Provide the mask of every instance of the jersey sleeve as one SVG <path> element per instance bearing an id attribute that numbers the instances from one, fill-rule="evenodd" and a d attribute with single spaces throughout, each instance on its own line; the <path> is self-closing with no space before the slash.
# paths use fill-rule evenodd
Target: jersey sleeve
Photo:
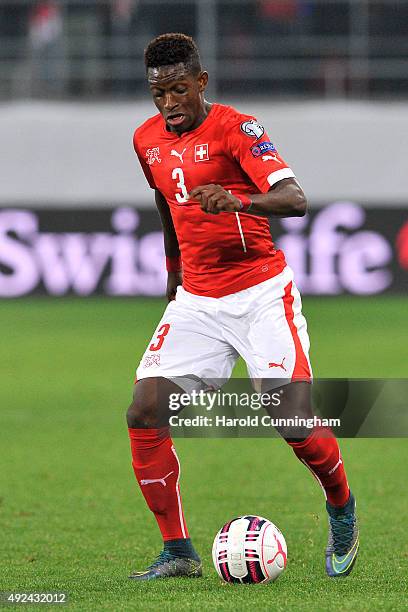
<path id="1" fill-rule="evenodd" d="M 134 133 L 133 140 L 133 146 L 144 174 L 149 185 L 153 189 L 157 189 L 154 180 L 152 173 L 149 166 L 146 161 L 142 156 L 139 149 L 137 142 L 137 132 Z"/>
<path id="2" fill-rule="evenodd" d="M 272 142 L 262 126 L 253 118 L 250 118 L 239 123 L 234 123 L 229 132 L 229 143 L 231 154 L 252 181 L 259 189 L 262 193 L 266 193 L 271 187 L 280 181 L 287 178 L 295 178 L 293 171 L 279 154 L 275 146 Z"/>

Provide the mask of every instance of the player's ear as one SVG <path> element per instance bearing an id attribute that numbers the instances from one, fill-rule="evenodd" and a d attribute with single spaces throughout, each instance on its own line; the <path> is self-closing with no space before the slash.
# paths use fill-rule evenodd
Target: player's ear
<path id="1" fill-rule="evenodd" d="M 205 90 L 208 83 L 208 73 L 207 71 L 203 71 L 199 74 L 198 79 L 199 87 L 199 91 L 202 92 Z"/>

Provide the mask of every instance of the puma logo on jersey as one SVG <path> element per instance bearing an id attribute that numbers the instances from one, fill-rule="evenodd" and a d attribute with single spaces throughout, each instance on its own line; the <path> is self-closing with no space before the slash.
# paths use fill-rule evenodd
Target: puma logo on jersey
<path id="1" fill-rule="evenodd" d="M 172 151 L 171 149 L 171 155 L 173 156 L 177 156 L 181 161 L 182 164 L 183 162 L 183 157 L 185 150 L 186 152 L 186 146 L 181 153 L 179 153 L 173 149 Z"/>
<path id="2" fill-rule="evenodd" d="M 285 362 L 286 357 L 284 357 L 281 363 L 270 362 L 269 364 L 269 368 L 276 367 L 280 368 L 285 371 L 287 371 L 284 365 L 284 360 Z"/>
<path id="3" fill-rule="evenodd" d="M 277 157 L 276 155 L 265 155 L 261 157 L 264 162 L 270 160 L 271 160 L 275 161 L 280 164 L 282 163 Z"/>
<path id="4" fill-rule="evenodd" d="M 142 479 L 140 482 L 141 485 L 146 485 L 154 483 L 159 483 L 163 485 L 165 487 L 167 486 L 166 482 L 166 478 L 168 478 L 172 473 L 173 475 L 174 471 L 171 471 L 171 472 L 161 478 L 153 479 Z"/>

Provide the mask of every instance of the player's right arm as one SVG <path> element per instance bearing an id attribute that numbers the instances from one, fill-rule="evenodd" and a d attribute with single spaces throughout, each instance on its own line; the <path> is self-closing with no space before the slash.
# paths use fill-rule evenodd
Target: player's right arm
<path id="1" fill-rule="evenodd" d="M 141 155 L 138 144 L 138 130 L 136 130 L 133 137 L 133 146 L 144 174 L 149 185 L 155 192 L 155 201 L 160 216 L 164 237 L 164 243 L 166 259 L 166 267 L 168 271 L 168 275 L 166 295 L 169 301 L 174 300 L 176 294 L 177 286 L 182 284 L 181 262 L 179 245 L 173 222 L 168 204 L 165 198 L 157 188 L 150 168 L 145 158 Z"/>
<path id="2" fill-rule="evenodd" d="M 182 277 L 180 259 L 180 252 L 179 245 L 168 203 L 160 191 L 155 189 L 155 201 L 160 216 L 164 237 L 164 243 L 168 275 L 166 295 L 169 301 L 174 300 L 175 298 L 177 287 L 182 284 Z"/>

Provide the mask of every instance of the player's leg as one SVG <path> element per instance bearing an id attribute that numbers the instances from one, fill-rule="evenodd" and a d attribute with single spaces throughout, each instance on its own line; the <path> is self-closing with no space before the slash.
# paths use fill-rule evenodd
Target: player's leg
<path id="1" fill-rule="evenodd" d="M 313 418 L 310 389 L 311 371 L 309 359 L 309 342 L 306 321 L 302 314 L 300 295 L 295 286 L 290 268 L 286 268 L 280 275 L 253 288 L 246 293 L 248 316 L 241 318 L 247 328 L 235 332 L 239 343 L 234 345 L 247 362 L 249 374 L 253 379 L 262 380 L 262 390 L 273 390 L 282 385 L 283 392 L 279 406 L 270 409 L 272 416 L 279 418 Z M 292 447 L 296 455 L 313 473 L 325 493 L 330 520 L 330 533 L 327 555 L 333 549 L 338 558 L 344 558 L 342 553 L 346 546 L 348 555 L 346 562 L 335 565 L 342 571 L 330 570 L 327 562 L 326 568 L 329 575 L 345 575 L 351 570 L 358 547 L 358 540 L 354 512 L 354 502 L 349 490 L 342 457 L 336 438 L 329 429 L 320 427 L 311 431 L 304 428 L 281 428 L 280 433 Z"/>
<path id="2" fill-rule="evenodd" d="M 182 575 L 187 576 L 201 575 L 201 566 L 198 556 L 192 546 L 184 518 L 179 487 L 180 466 L 168 428 L 169 398 L 172 393 L 189 392 L 205 387 L 205 381 L 221 377 L 229 378 L 237 356 L 236 352 L 220 338 L 220 332 L 211 308 L 214 300 L 190 300 L 185 291 L 178 291 L 177 300 L 170 303 L 152 338 L 138 368 L 133 402 L 128 410 L 127 416 L 132 452 L 132 461 L 136 477 L 149 507 L 154 513 L 163 537 L 164 549 L 156 562 L 144 572 L 131 575 L 136 579 L 148 579 Z"/>
<path id="3" fill-rule="evenodd" d="M 317 427 L 300 440 L 287 439 L 297 457 L 305 464 L 316 478 L 324 491 L 329 522 L 328 544 L 326 548 L 326 571 L 329 577 L 346 576 L 351 572 L 357 557 L 359 545 L 359 537 L 355 509 L 355 500 L 349 488 L 343 460 L 338 443 L 332 431 L 326 427 Z M 294 367 L 290 373 L 293 381 L 307 380 L 307 375 L 311 376 L 311 372 L 308 352 L 310 344 L 307 331 L 306 321 L 302 314 L 301 297 L 293 281 L 290 281 L 283 289 L 282 301 L 286 320 L 292 341 L 292 354 L 294 351 Z M 311 389 L 307 383 L 293 382 L 289 387 L 288 407 L 297 410 L 299 414 L 312 413 L 311 404 Z M 282 342 L 288 345 L 283 333 Z"/>
<path id="4" fill-rule="evenodd" d="M 316 427 L 312 429 L 304 427 L 282 426 L 275 427 L 279 433 L 293 449 L 296 456 L 306 465 L 316 478 L 323 490 L 326 498 L 330 504 L 336 507 L 344 506 L 349 498 L 349 489 L 343 462 L 337 441 L 331 430 L 326 427 Z M 270 405 L 267 410 L 274 419 L 313 419 L 311 395 L 311 385 L 306 382 L 297 381 L 280 387 L 280 405 Z"/>
<path id="5" fill-rule="evenodd" d="M 325 554 L 326 560 L 326 572 L 331 577 L 346 576 L 351 572 L 357 557 L 359 542 L 359 537 L 355 509 L 355 500 L 349 488 L 341 452 L 337 441 L 331 430 L 326 427 L 316 427 L 309 433 L 298 431 L 295 436 L 303 436 L 293 440 L 291 431 L 287 429 L 279 431 L 293 450 L 295 454 L 310 470 L 320 485 L 325 495 L 329 522 L 329 530 L 328 543 Z M 308 418 L 312 417 L 311 404 L 311 394 L 310 385 L 305 382 L 293 382 L 283 387 L 282 399 L 277 411 L 273 410 L 273 418 L 279 418 L 296 415 L 303 418 Z"/>
<path id="6" fill-rule="evenodd" d="M 184 576 L 197 577 L 201 575 L 201 566 L 200 559 L 190 540 L 183 511 L 179 484 L 180 474 L 180 465 L 168 426 L 168 416 L 169 396 L 173 393 L 181 394 L 183 390 L 173 382 L 164 378 L 145 378 L 135 384 L 134 399 L 127 412 L 127 419 L 132 455 L 132 464 L 135 475 L 148 506 L 155 516 L 164 541 L 164 547 L 157 560 L 144 571 L 132 573 L 131 578 L 142 580 L 172 576 Z"/>

